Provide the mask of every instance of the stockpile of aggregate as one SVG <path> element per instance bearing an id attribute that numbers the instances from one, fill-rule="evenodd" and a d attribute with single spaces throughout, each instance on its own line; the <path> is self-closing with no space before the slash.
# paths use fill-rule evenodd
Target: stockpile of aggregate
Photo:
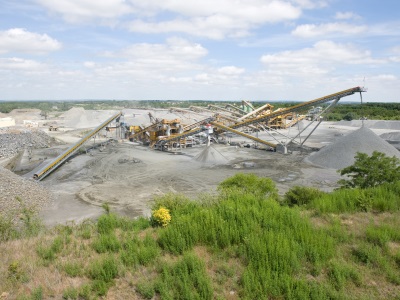
<path id="1" fill-rule="evenodd" d="M 385 133 L 380 135 L 380 137 L 386 140 L 393 141 L 400 141 L 400 131 L 398 132 L 391 132 Z"/>
<path id="2" fill-rule="evenodd" d="M 86 110 L 81 107 L 74 107 L 69 110 L 60 116 L 64 121 L 63 123 L 65 127 L 76 128 L 90 128 L 98 126 L 116 113 L 118 111 L 102 110 Z"/>
<path id="3" fill-rule="evenodd" d="M 20 151 L 27 147 L 36 148 L 46 148 L 56 141 L 44 132 L 40 130 L 19 130 L 1 129 L 0 127 L 0 157 L 7 157 L 12 156 L 16 154 Z"/>
<path id="4" fill-rule="evenodd" d="M 219 165 L 226 164 L 229 160 L 224 156 L 215 148 L 212 146 L 208 145 L 197 155 L 193 158 L 197 161 L 206 164 L 215 165 Z"/>
<path id="5" fill-rule="evenodd" d="M 363 121 L 361 120 L 343 121 L 344 120 L 337 122 L 336 125 L 350 126 L 353 127 L 361 127 L 361 126 L 373 129 L 383 129 L 396 130 L 400 130 L 400 121 L 392 120 L 365 120 Z"/>
<path id="6" fill-rule="evenodd" d="M 16 222 L 23 207 L 34 211 L 38 211 L 52 200 L 52 194 L 37 182 L 31 180 L 25 179 L 2 167 L 0 167 L 0 215 L 12 217 Z M 18 202 L 17 198 L 20 199 Z"/>
<path id="7" fill-rule="evenodd" d="M 306 160 L 313 164 L 328 168 L 337 169 L 341 169 L 353 164 L 355 160 L 354 158 L 357 152 L 362 152 L 371 155 L 373 151 L 378 151 L 383 153 L 390 157 L 395 156 L 400 158 L 400 152 L 394 147 L 388 143 L 369 129 L 365 127 L 363 127 L 343 137 L 340 137 L 331 144 L 324 147 L 317 152 L 310 155 Z"/>

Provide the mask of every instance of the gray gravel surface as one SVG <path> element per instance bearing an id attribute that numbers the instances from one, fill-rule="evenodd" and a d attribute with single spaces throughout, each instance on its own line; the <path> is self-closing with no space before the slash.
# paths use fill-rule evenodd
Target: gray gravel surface
<path id="1" fill-rule="evenodd" d="M 38 148 L 46 148 L 56 141 L 44 132 L 40 130 L 33 130 L 3 129 L 0 128 L 0 157 L 8 157 L 12 156 L 16 154 L 20 151 L 27 147 Z"/>
<path id="2" fill-rule="evenodd" d="M 369 129 L 365 127 L 363 127 L 343 137 L 339 138 L 331 144 L 326 146 L 319 151 L 311 154 L 306 160 L 307 162 L 327 168 L 338 169 L 344 168 L 353 164 L 355 160 L 354 158 L 357 152 L 362 152 L 371 155 L 373 151 L 377 151 L 382 152 L 388 156 L 392 157 L 393 156 L 400 158 L 400 152 L 394 147 L 388 143 Z"/>
<path id="3" fill-rule="evenodd" d="M 8 215 L 15 219 L 18 218 L 18 212 L 20 212 L 23 207 L 36 211 L 40 211 L 47 203 L 52 200 L 52 194 L 38 182 L 32 180 L 28 180 L 23 178 L 4 168 L 0 167 L 0 215 Z M 21 200 L 17 201 L 17 196 Z"/>

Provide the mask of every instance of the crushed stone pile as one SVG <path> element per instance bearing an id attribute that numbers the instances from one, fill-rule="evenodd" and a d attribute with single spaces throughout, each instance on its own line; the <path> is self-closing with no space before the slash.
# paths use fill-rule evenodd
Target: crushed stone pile
<path id="1" fill-rule="evenodd" d="M 229 160 L 224 156 L 215 148 L 212 146 L 208 145 L 197 155 L 194 157 L 194 161 L 195 160 L 202 163 L 216 165 L 220 165 L 228 163 Z"/>
<path id="2" fill-rule="evenodd" d="M 381 134 L 380 137 L 386 140 L 393 141 L 400 141 L 400 132 L 389 132 L 387 133 Z"/>
<path id="3" fill-rule="evenodd" d="M 343 120 L 338 122 L 337 121 L 336 125 L 348 126 L 355 127 L 361 127 L 364 123 L 364 127 L 370 128 L 373 129 L 383 129 L 396 130 L 400 130 L 400 121 L 392 120 L 364 120 L 364 122 L 362 120 L 358 120 L 346 121 Z"/>
<path id="4" fill-rule="evenodd" d="M 18 215 L 16 214 L 20 213 L 22 208 L 26 208 L 37 212 L 52 200 L 52 194 L 45 188 L 37 182 L 25 179 L 2 167 L 0 167 L 0 215 L 12 217 L 17 221 Z M 17 196 L 21 200 L 17 201 Z"/>
<path id="5" fill-rule="evenodd" d="M 15 155 L 26 147 L 39 148 L 47 148 L 56 141 L 51 137 L 44 132 L 40 130 L 27 130 L 29 129 L 20 130 L 0 129 L 0 157 L 9 157 Z"/>
<path id="6" fill-rule="evenodd" d="M 105 121 L 118 111 L 102 110 L 86 110 L 81 107 L 74 107 L 69 110 L 61 115 L 60 118 L 63 119 L 63 124 L 65 127 L 76 128 L 89 128 L 96 127 Z"/>
<path id="7" fill-rule="evenodd" d="M 388 143 L 369 129 L 365 127 L 363 127 L 345 136 L 339 138 L 331 144 L 324 147 L 317 152 L 311 154 L 306 160 L 307 161 L 313 164 L 328 168 L 337 169 L 341 169 L 351 165 L 355 162 L 354 158 L 357 152 L 362 152 L 371 155 L 373 151 L 378 151 L 383 153 L 390 157 L 395 156 L 400 158 L 400 152 L 394 147 Z"/>

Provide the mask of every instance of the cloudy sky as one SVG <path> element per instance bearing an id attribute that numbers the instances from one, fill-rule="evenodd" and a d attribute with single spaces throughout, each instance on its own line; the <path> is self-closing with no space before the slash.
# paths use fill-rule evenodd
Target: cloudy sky
<path id="1" fill-rule="evenodd" d="M 0 0 L 0 100 L 62 99 L 136 99 L 287 100 L 309 100 L 356 86 L 365 86 L 369 91 L 362 96 L 365 101 L 388 102 L 400 102 L 400 1 L 393 0 L 190 0 Z M 351 96 L 345 100 L 359 101 L 359 96 Z"/>

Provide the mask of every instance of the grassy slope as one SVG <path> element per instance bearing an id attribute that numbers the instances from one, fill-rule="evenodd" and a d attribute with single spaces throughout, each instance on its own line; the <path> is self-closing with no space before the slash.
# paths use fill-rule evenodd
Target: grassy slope
<path id="1" fill-rule="evenodd" d="M 106 298 L 113 299 L 241 299 L 399 299 L 400 289 L 400 200 L 397 185 L 361 192 L 357 190 L 345 193 L 340 191 L 318 197 L 305 208 L 283 206 L 278 203 L 274 185 L 269 179 L 239 174 L 220 184 L 220 195 L 193 202 L 180 195 L 168 195 L 157 200 L 154 208 L 166 207 L 171 211 L 172 221 L 167 227 L 152 227 L 150 220 L 142 219 L 134 220 L 124 219 L 107 212 L 96 222 L 87 221 L 80 225 L 62 226 L 29 238 L 21 237 L 0 243 L 0 293 L 8 292 L 8 299 L 45 299 L 49 298 L 82 299 Z"/>

